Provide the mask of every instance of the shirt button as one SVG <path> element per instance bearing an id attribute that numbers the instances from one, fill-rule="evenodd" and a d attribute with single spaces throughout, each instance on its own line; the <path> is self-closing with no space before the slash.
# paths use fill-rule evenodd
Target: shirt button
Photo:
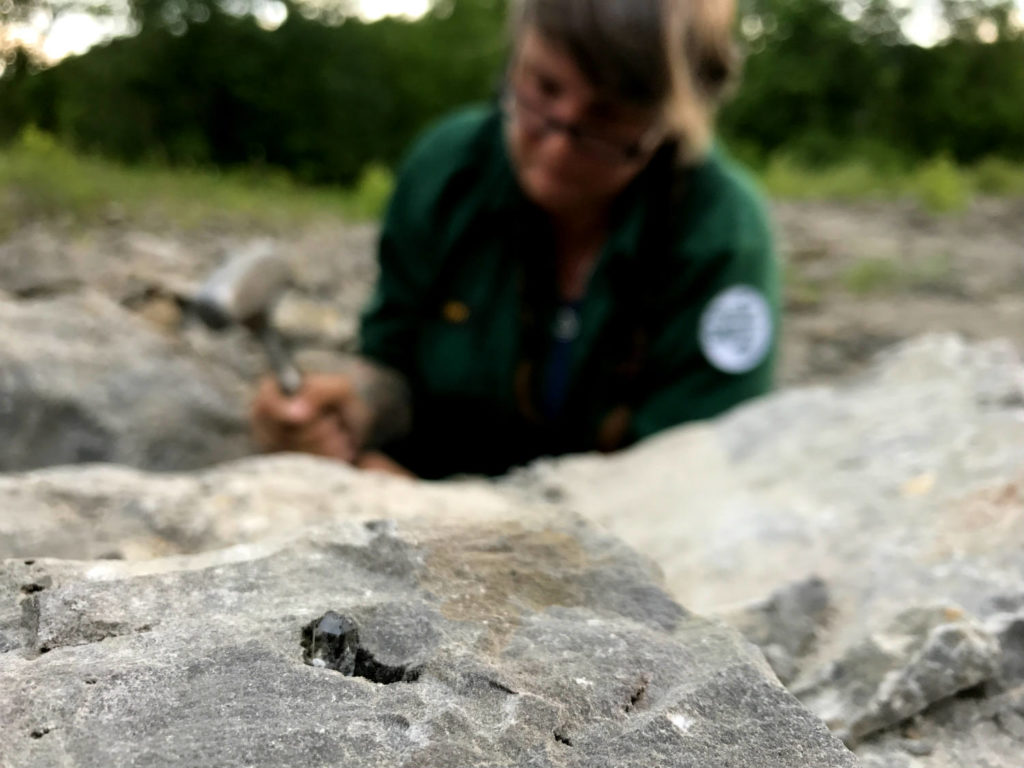
<path id="1" fill-rule="evenodd" d="M 463 302 L 453 300 L 445 303 L 442 308 L 442 316 L 447 322 L 455 324 L 461 324 L 467 321 L 470 315 L 470 308 Z"/>

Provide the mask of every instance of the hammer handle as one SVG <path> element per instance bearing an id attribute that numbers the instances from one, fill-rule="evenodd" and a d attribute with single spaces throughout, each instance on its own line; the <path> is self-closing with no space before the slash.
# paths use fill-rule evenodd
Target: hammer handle
<path id="1" fill-rule="evenodd" d="M 268 324 L 260 330 L 260 337 L 273 373 L 283 394 L 291 396 L 298 392 L 302 384 L 302 376 L 283 340 L 276 330 Z"/>

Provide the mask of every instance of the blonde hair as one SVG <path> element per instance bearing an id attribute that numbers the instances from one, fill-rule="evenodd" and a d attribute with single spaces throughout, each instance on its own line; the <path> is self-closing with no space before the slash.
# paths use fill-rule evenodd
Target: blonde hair
<path id="1" fill-rule="evenodd" d="M 739 60 L 732 33 L 735 16 L 735 0 L 512 0 L 510 26 L 514 44 L 526 29 L 533 29 L 547 39 L 563 46 L 594 87 L 626 102 L 657 109 L 670 138 L 678 143 L 680 159 L 686 162 L 701 158 L 711 144 L 716 109 L 737 76 Z"/>

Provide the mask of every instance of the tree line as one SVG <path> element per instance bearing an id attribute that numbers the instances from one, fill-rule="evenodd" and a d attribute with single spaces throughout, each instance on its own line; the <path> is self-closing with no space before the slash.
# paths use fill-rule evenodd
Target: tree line
<path id="1" fill-rule="evenodd" d="M 415 133 L 433 119 L 459 104 L 495 97 L 506 55 L 504 27 L 506 0 L 440 0 L 422 20 L 363 22 L 343 14 L 340 6 L 309 6 L 286 0 L 287 19 L 275 30 L 266 29 L 247 6 L 215 0 L 132 0 L 138 32 L 43 69 L 23 50 L 10 51 L 0 82 L 0 143 L 11 140 L 30 124 L 79 149 L 127 161 L 223 167 L 261 165 L 284 169 L 308 183 L 351 183 L 369 163 L 394 165 Z M 784 151 L 808 163 L 827 163 L 857 154 L 879 162 L 907 163 L 941 154 L 965 163 L 989 156 L 1024 160 L 1024 38 L 1010 2 L 999 0 L 943 0 L 949 36 L 930 49 L 911 44 L 904 36 L 900 9 L 887 0 L 862 0 L 853 14 L 848 0 L 744 0 L 738 37 L 745 52 L 744 82 L 721 114 L 721 134 L 746 157 L 756 161 Z M 28 0 L 20 0 L 11 7 L 24 9 Z"/>

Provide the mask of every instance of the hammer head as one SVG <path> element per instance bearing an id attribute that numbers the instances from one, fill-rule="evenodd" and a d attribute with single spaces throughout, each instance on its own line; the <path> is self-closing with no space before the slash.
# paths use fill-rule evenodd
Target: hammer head
<path id="1" fill-rule="evenodd" d="M 273 307 L 291 282 L 291 276 L 287 261 L 276 253 L 270 241 L 258 241 L 236 252 L 204 282 L 194 298 L 194 310 L 202 321 L 212 329 L 219 330 L 234 324 L 240 324 L 255 328 L 265 324 Z"/>

